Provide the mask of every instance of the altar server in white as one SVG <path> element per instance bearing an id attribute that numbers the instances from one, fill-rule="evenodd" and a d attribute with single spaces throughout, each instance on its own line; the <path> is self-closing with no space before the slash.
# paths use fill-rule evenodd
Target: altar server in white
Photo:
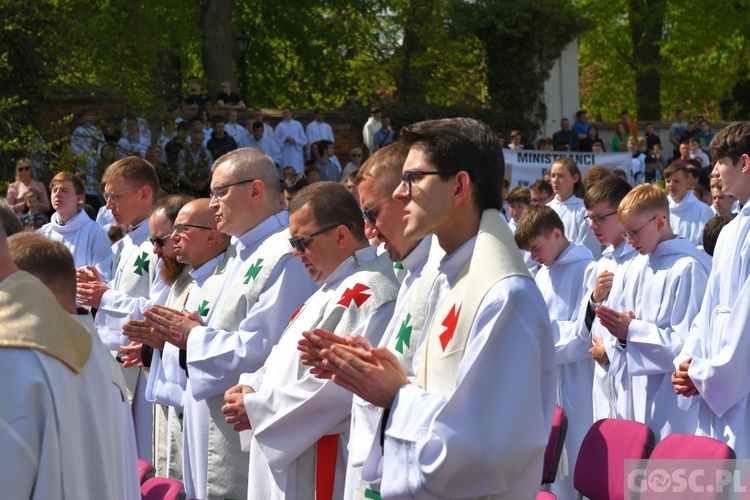
<path id="1" fill-rule="evenodd" d="M 568 429 L 565 440 L 565 457 L 560 472 L 560 479 L 553 484 L 553 492 L 560 498 L 577 498 L 569 469 L 575 464 L 580 446 L 587 431 L 592 424 L 592 396 L 591 389 L 593 381 L 594 363 L 589 354 L 590 343 L 578 336 L 577 319 L 580 303 L 595 270 L 595 265 L 590 252 L 585 246 L 569 242 L 565 236 L 563 223 L 554 210 L 547 206 L 533 206 L 526 209 L 520 219 L 515 234 L 515 239 L 519 246 L 529 252 L 534 260 L 541 265 L 535 279 L 548 307 L 552 328 L 557 368 L 557 404 L 563 408 L 568 418 Z"/>
<path id="2" fill-rule="evenodd" d="M 733 221 L 722 229 L 714 254 L 713 266 L 700 312 L 694 321 L 682 352 L 675 360 L 676 371 L 673 375 L 673 382 L 682 404 L 697 406 L 699 412 L 697 433 L 721 440 L 732 446 L 740 460 L 750 458 L 750 421 L 747 417 L 749 410 L 750 381 L 748 353 L 750 349 L 750 289 L 750 184 L 750 122 L 742 122 L 729 125 L 717 134 L 711 142 L 711 157 L 717 159 L 712 176 L 721 180 L 722 191 L 736 197 L 743 205 L 743 209 Z"/>
<path id="3" fill-rule="evenodd" d="M 105 280 L 109 279 L 113 262 L 113 254 L 107 234 L 101 226 L 92 220 L 82 208 L 84 196 L 84 187 L 81 179 L 69 172 L 60 172 L 53 177 L 50 183 L 51 200 L 52 206 L 56 211 L 51 218 L 51 222 L 40 228 L 38 232 L 48 238 L 62 243 L 67 247 L 73 256 L 76 268 L 82 268 L 90 265 L 96 267 L 100 272 Z"/>
<path id="4" fill-rule="evenodd" d="M 607 306 L 599 306 L 596 312 L 602 324 L 619 342 L 623 349 L 615 351 L 613 363 L 618 365 L 617 357 L 624 356 L 630 385 L 628 390 L 618 392 L 618 399 L 623 400 L 628 411 L 627 418 L 646 424 L 653 431 L 657 442 L 672 433 L 691 433 L 695 430 L 697 411 L 685 412 L 678 408 L 676 395 L 670 377 L 673 370 L 672 362 L 682 348 L 692 321 L 698 312 L 711 265 L 708 255 L 696 249 L 692 243 L 675 235 L 669 223 L 669 203 L 665 194 L 655 185 L 644 184 L 634 188 L 622 201 L 618 208 L 618 217 L 628 241 L 642 255 L 630 270 L 629 280 L 634 280 L 635 307 L 631 310 L 617 310 Z"/>
<path id="5" fill-rule="evenodd" d="M 239 385 L 227 391 L 224 412 L 237 431 L 252 429 L 250 440 L 250 477 L 248 487 L 248 499 L 321 498 L 343 498 L 352 394 L 330 381 L 315 378 L 300 361 L 297 345 L 303 331 L 319 327 L 335 331 L 356 333 L 377 343 L 392 314 L 398 287 L 390 259 L 385 254 L 378 256 L 375 248 L 370 246 L 364 234 L 364 225 L 357 201 L 344 186 L 331 182 L 320 182 L 304 188 L 292 200 L 289 207 L 291 240 L 296 256 L 304 263 L 312 279 L 322 286 L 293 316 L 280 341 L 262 368 L 255 373 L 242 375 Z"/>
<path id="6" fill-rule="evenodd" d="M 584 245 L 591 250 L 593 258 L 598 259 L 601 255 L 601 246 L 594 236 L 585 219 L 586 213 L 583 198 L 585 192 L 580 171 L 575 162 L 567 157 L 559 159 L 552 164 L 550 170 L 550 182 L 553 188 L 554 197 L 547 205 L 558 213 L 565 226 L 565 236 L 572 242 Z"/>
<path id="7" fill-rule="evenodd" d="M 401 140 L 411 148 L 403 169 L 403 180 L 393 197 L 406 203 L 406 236 L 417 240 L 432 232 L 446 253 L 435 286 L 446 291 L 443 299 L 431 316 L 415 384 L 410 382 L 394 355 L 384 348 L 369 349 L 337 343 L 319 353 L 325 360 L 315 362 L 337 382 L 370 402 L 386 409 L 381 496 L 386 497 L 430 497 L 453 498 L 486 497 L 514 499 L 535 497 L 539 488 L 543 460 L 555 399 L 555 357 L 546 305 L 523 262 L 506 223 L 500 219 L 501 189 L 504 167 L 500 145 L 489 127 L 475 120 L 460 118 L 420 122 L 404 129 Z"/>
<path id="8" fill-rule="evenodd" d="M 684 164 L 673 163 L 663 171 L 669 199 L 670 221 L 672 229 L 677 236 L 684 238 L 691 242 L 697 247 L 702 245 L 703 232 L 705 225 L 714 215 L 711 207 L 696 197 L 688 186 L 688 171 Z"/>
<path id="9" fill-rule="evenodd" d="M 279 183 L 274 161 L 257 149 L 247 148 L 228 153 L 215 162 L 212 179 L 210 207 L 214 214 L 218 230 L 233 237 L 227 253 L 225 277 L 205 321 L 193 314 L 165 308 L 154 308 L 144 313 L 151 326 L 168 336 L 170 330 L 179 331 L 186 340 L 187 382 L 185 396 L 183 465 L 186 491 L 190 498 L 245 498 L 247 494 L 248 454 L 242 451 L 235 431 L 225 422 L 220 410 L 224 402 L 224 392 L 238 383 L 241 373 L 255 372 L 263 365 L 271 350 L 277 343 L 292 314 L 318 287 L 309 278 L 303 264 L 293 257 L 289 237 L 287 212 L 279 210 Z"/>
<path id="10" fill-rule="evenodd" d="M 308 124 L 306 128 L 307 146 L 307 157 L 310 158 L 310 145 L 321 140 L 326 140 L 335 143 L 333 132 L 331 126 L 325 122 L 325 112 L 320 108 L 316 108 L 313 112 L 314 120 Z"/>
<path id="11" fill-rule="evenodd" d="M 111 164 L 104 173 L 102 181 L 106 183 L 104 196 L 118 224 L 128 229 L 126 236 L 114 245 L 115 263 L 111 279 L 106 283 L 96 268 L 90 265 L 85 271 L 79 270 L 77 299 L 80 304 L 98 309 L 95 321 L 99 335 L 106 346 L 120 359 L 120 348 L 131 343 L 123 333 L 122 327 L 128 320 L 141 318 L 141 303 L 147 303 L 162 290 L 165 298 L 169 288 L 159 279 L 158 257 L 152 254 L 153 246 L 149 240 L 149 218 L 155 205 L 159 186 L 157 173 L 151 164 L 139 157 L 128 157 Z M 152 456 L 152 405 L 145 400 L 146 375 L 136 365 L 122 370 L 128 386 L 128 397 L 133 407 L 139 458 L 150 460 Z"/>
<path id="12" fill-rule="evenodd" d="M 304 148 L 307 143 L 307 139 L 303 127 L 299 121 L 292 119 L 292 110 L 287 107 L 282 110 L 282 121 L 278 124 L 274 133 L 274 138 L 282 152 L 282 158 L 281 169 L 285 168 L 289 166 L 293 167 L 298 174 L 304 173 Z"/>
<path id="13" fill-rule="evenodd" d="M 0 412 L 0 447 L 7 458 L 0 470 L 0 482 L 3 486 L 3 498 L 16 499 L 81 498 L 106 498 L 135 500 L 140 497 L 135 462 L 134 438 L 124 426 L 122 407 L 118 408 L 114 392 L 119 392 L 107 363 L 109 355 L 75 319 L 59 305 L 51 291 L 35 277 L 17 269 L 9 252 L 4 230 L 0 229 L 0 316 L 4 327 L 0 333 L 0 367 L 1 373 L 0 392 L 3 402 Z M 65 296 L 69 312 L 75 311 L 75 270 L 71 257 L 61 244 L 47 241 L 35 235 L 20 235 L 19 246 L 24 246 L 28 238 L 40 238 L 35 241 L 57 247 L 56 252 L 67 258 L 66 267 L 50 270 L 67 276 L 67 290 L 58 289 Z M 20 247 L 18 253 L 29 253 Z"/>
<path id="14" fill-rule="evenodd" d="M 635 306 L 625 304 L 634 298 L 633 286 L 634 280 L 628 280 L 630 269 L 639 253 L 622 236 L 622 228 L 617 217 L 617 207 L 632 187 L 623 179 L 616 176 L 609 176 L 593 185 L 584 196 L 588 222 L 596 238 L 605 248 L 595 270 L 594 279 L 587 284 L 587 292 L 581 303 L 581 310 L 578 316 L 581 337 L 592 344 L 589 353 L 595 361 L 592 397 L 594 421 L 604 418 L 628 418 L 625 407 L 619 413 L 616 408 L 618 387 L 613 383 L 615 379 L 609 372 L 615 373 L 627 367 L 612 365 L 610 361 L 614 357 L 613 350 L 622 348 L 615 337 L 603 328 L 595 313 L 597 307 L 603 304 L 618 310 L 631 309 Z M 628 377 L 621 375 L 616 378 L 621 383 L 627 384 Z"/>

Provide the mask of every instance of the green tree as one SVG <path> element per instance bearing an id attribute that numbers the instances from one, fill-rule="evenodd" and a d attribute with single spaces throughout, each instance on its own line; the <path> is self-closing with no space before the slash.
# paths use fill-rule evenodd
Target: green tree
<path id="1" fill-rule="evenodd" d="M 746 55 L 746 33 L 750 25 L 747 1 L 699 3 L 683 0 L 611 0 L 606 9 L 596 0 L 580 0 L 580 7 L 593 27 L 580 40 L 581 103 L 599 120 L 616 120 L 622 109 L 637 109 L 637 119 L 646 120 L 672 119 L 675 108 L 683 108 L 691 115 L 703 115 L 719 117 L 721 100 L 726 100 L 734 86 L 747 74 Z"/>
<path id="2" fill-rule="evenodd" d="M 525 1 L 509 0 L 454 0 L 453 5 L 455 28 L 458 32 L 473 34 L 483 44 L 487 78 L 487 89 L 490 105 L 497 109 L 505 123 L 512 124 L 528 135 L 534 135 L 546 117 L 546 108 L 543 102 L 544 83 L 552 67 L 564 48 L 584 30 L 586 26 L 576 8 L 570 1 L 548 0 Z"/>

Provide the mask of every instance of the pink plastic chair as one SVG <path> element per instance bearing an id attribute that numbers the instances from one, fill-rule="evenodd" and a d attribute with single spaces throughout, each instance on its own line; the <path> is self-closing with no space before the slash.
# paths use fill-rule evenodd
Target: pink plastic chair
<path id="1" fill-rule="evenodd" d="M 166 478 L 154 477 L 142 484 L 141 488 L 142 500 L 177 500 L 183 490 L 183 485 L 181 482 L 171 479 Z"/>
<path id="2" fill-rule="evenodd" d="M 699 467 L 702 478 L 721 478 L 719 471 L 735 469 L 731 461 L 735 458 L 735 454 L 731 447 L 724 443 L 710 437 L 679 434 L 673 434 L 666 437 L 656 445 L 651 454 L 647 463 L 644 477 L 650 477 L 650 473 L 657 469 L 684 468 L 689 470 L 694 467 Z M 711 485 L 717 487 L 713 496 L 708 492 L 700 492 L 701 498 L 722 498 L 724 493 L 721 489 L 730 485 Z M 655 492 L 648 490 L 640 494 L 640 500 L 666 498 L 664 492 Z M 653 460 L 671 460 L 661 464 Z M 696 463 L 690 460 L 701 460 Z M 683 498 L 688 493 L 682 493 Z"/>
<path id="3" fill-rule="evenodd" d="M 547 447 L 545 451 L 543 468 L 542 483 L 547 485 L 553 483 L 557 474 L 558 467 L 567 431 L 567 418 L 563 410 L 560 406 L 556 406 L 554 410 L 552 426 Z"/>
<path id="4" fill-rule="evenodd" d="M 594 423 L 585 436 L 580 448 L 574 472 L 574 488 L 582 495 L 592 500 L 624 500 L 625 480 L 624 473 L 625 459 L 643 459 L 647 457 L 653 442 L 652 433 L 646 425 L 634 421 L 611 419 L 603 419 Z"/>
<path id="5" fill-rule="evenodd" d="M 154 469 L 153 465 L 147 461 L 142 459 L 138 459 L 138 468 L 140 480 L 140 484 L 143 484 L 147 479 Z"/>

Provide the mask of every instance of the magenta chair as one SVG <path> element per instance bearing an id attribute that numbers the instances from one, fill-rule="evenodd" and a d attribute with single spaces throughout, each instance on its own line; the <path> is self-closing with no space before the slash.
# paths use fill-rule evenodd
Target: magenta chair
<path id="1" fill-rule="evenodd" d="M 719 471 L 734 470 L 733 461 L 735 454 L 730 446 L 713 438 L 701 436 L 678 434 L 673 434 L 666 437 L 655 446 L 647 462 L 644 477 L 650 477 L 650 473 L 658 469 L 668 470 L 679 468 L 689 470 L 698 467 L 702 478 L 721 478 Z M 726 490 L 722 492 L 722 488 L 730 489 L 730 485 L 711 485 L 716 488 L 713 494 L 705 491 L 700 492 L 700 497 L 705 499 L 716 498 L 722 498 Z M 639 495 L 641 500 L 655 499 L 668 497 L 666 492 L 657 492 L 646 490 Z M 690 492 L 684 492 L 680 495 L 676 494 L 671 497 L 686 497 Z M 659 463 L 654 460 L 669 460 L 669 462 Z M 699 462 L 690 462 L 694 460 L 699 460 Z"/>
<path id="2" fill-rule="evenodd" d="M 629 420 L 603 419 L 594 423 L 585 436 L 580 448 L 574 472 L 574 487 L 579 493 L 579 498 L 584 496 L 592 500 L 623 500 L 625 492 L 625 459 L 646 459 L 653 444 L 653 436 L 647 425 Z"/>
<path id="3" fill-rule="evenodd" d="M 554 410 L 552 426 L 547 447 L 545 451 L 542 480 L 542 485 L 547 485 L 554 483 L 563 449 L 563 447 L 567 431 L 567 418 L 563 409 L 559 406 L 555 406 Z"/>
<path id="4" fill-rule="evenodd" d="M 152 473 L 154 469 L 153 465 L 149 462 L 142 459 L 138 459 L 138 467 L 140 482 L 142 485 Z"/>
<path id="5" fill-rule="evenodd" d="M 141 487 L 142 500 L 178 500 L 183 489 L 183 484 L 179 481 L 167 478 L 153 477 L 155 478 L 148 479 Z"/>

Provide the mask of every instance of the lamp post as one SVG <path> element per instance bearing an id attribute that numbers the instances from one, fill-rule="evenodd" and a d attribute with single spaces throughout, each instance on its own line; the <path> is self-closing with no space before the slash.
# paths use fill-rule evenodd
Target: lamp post
<path id="1" fill-rule="evenodd" d="M 248 36 L 243 28 L 236 39 L 237 47 L 240 54 L 240 77 L 242 98 L 247 102 L 248 97 L 247 94 L 247 79 L 246 56 L 249 40 Z"/>

